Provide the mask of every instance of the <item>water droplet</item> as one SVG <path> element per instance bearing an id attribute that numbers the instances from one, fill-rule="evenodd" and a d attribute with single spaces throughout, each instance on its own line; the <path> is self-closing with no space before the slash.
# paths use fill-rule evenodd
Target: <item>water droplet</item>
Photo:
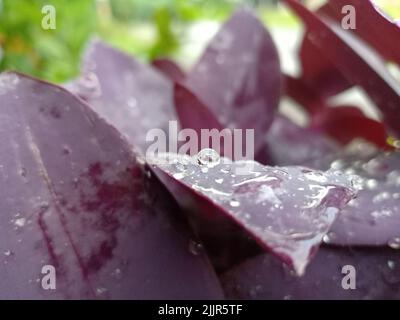
<path id="1" fill-rule="evenodd" d="M 375 203 L 382 202 L 382 201 L 390 199 L 391 196 L 389 192 L 382 192 L 373 197 L 372 201 Z"/>
<path id="2" fill-rule="evenodd" d="M 323 242 L 327 244 L 330 243 L 331 240 L 328 234 L 327 234 L 323 236 Z"/>
<path id="3" fill-rule="evenodd" d="M 306 178 L 310 180 L 323 183 L 327 181 L 327 177 L 322 173 L 318 172 L 308 172 L 306 173 L 305 174 Z"/>
<path id="4" fill-rule="evenodd" d="M 371 189 L 375 189 L 378 185 L 378 184 L 377 180 L 373 179 L 370 179 L 366 181 L 366 185 L 369 189 L 373 190 Z"/>
<path id="5" fill-rule="evenodd" d="M 185 176 L 186 175 L 182 172 L 176 172 L 178 173 L 174 173 L 173 176 L 175 179 L 179 180 L 184 178 Z"/>
<path id="6" fill-rule="evenodd" d="M 193 240 L 192 239 L 189 243 L 189 251 L 194 255 L 199 255 L 203 249 L 203 248 L 202 244 Z"/>
<path id="7" fill-rule="evenodd" d="M 62 152 L 64 155 L 68 155 L 71 154 L 71 150 L 68 146 L 64 145 L 62 151 Z"/>
<path id="8" fill-rule="evenodd" d="M 391 171 L 387 176 L 387 182 L 391 184 L 396 186 L 400 186 L 400 171 L 398 170 L 393 170 L 395 171 Z"/>
<path id="9" fill-rule="evenodd" d="M 388 241 L 388 246 L 392 248 L 393 249 L 400 249 L 400 237 L 396 237 L 391 239 Z"/>
<path id="10" fill-rule="evenodd" d="M 8 257 L 14 254 L 13 253 L 13 252 L 9 250 L 5 250 L 7 251 L 4 251 L 4 255 Z"/>
<path id="11" fill-rule="evenodd" d="M 23 227 L 25 225 L 26 221 L 26 219 L 24 218 L 18 218 L 20 219 L 16 219 L 14 222 L 14 224 L 18 227 Z"/>
<path id="12" fill-rule="evenodd" d="M 196 159 L 198 164 L 202 166 L 204 166 L 208 168 L 212 168 L 219 164 L 220 162 L 220 157 L 218 153 L 214 150 L 209 148 L 204 148 L 206 149 L 203 149 L 197 154 Z"/>
<path id="13" fill-rule="evenodd" d="M 219 51 L 230 48 L 234 40 L 234 35 L 227 31 L 225 31 L 220 33 L 219 33 L 217 38 L 213 41 L 211 45 L 214 50 Z"/>
<path id="14" fill-rule="evenodd" d="M 233 199 L 229 202 L 230 206 L 234 207 L 238 207 L 240 206 L 240 202 L 234 199 Z"/>
<path id="15" fill-rule="evenodd" d="M 395 266 L 395 262 L 391 260 L 389 260 L 388 259 L 387 264 L 389 268 L 389 269 L 394 270 Z"/>
<path id="16" fill-rule="evenodd" d="M 108 290 L 106 288 L 102 287 L 98 287 L 96 290 L 96 295 L 101 296 L 107 293 Z"/>
<path id="17" fill-rule="evenodd" d="M 375 218 L 388 217 L 390 217 L 392 215 L 392 211 L 388 209 L 383 209 L 381 210 L 376 210 L 372 212 L 371 211 L 371 216 Z"/>
<path id="18" fill-rule="evenodd" d="M 252 298 L 256 298 L 258 295 L 262 290 L 262 286 L 260 285 L 256 285 L 256 286 L 251 288 L 249 292 L 249 293 Z"/>
<path id="19" fill-rule="evenodd" d="M 21 166 L 19 173 L 22 177 L 26 177 L 27 173 L 27 172 L 26 168 L 22 167 Z"/>
<path id="20" fill-rule="evenodd" d="M 340 159 L 333 161 L 331 164 L 331 169 L 338 170 L 343 168 L 344 166 L 344 162 L 341 160 Z"/>
<path id="21" fill-rule="evenodd" d="M 130 97 L 127 102 L 127 103 L 130 108 L 134 108 L 133 109 L 137 107 L 138 103 L 137 99 L 133 97 Z"/>
<path id="22" fill-rule="evenodd" d="M 117 268 L 112 272 L 111 276 L 114 278 L 119 279 L 117 280 L 121 279 L 122 275 L 121 269 Z"/>
<path id="23" fill-rule="evenodd" d="M 202 173 L 207 173 L 209 169 L 207 168 L 209 167 L 202 167 L 201 170 Z"/>
<path id="24" fill-rule="evenodd" d="M 220 179 L 215 179 L 215 182 L 219 184 L 222 184 L 224 180 L 223 178 L 218 178 Z"/>
<path id="25" fill-rule="evenodd" d="M 181 157 L 183 158 L 179 158 L 177 162 L 175 163 L 175 167 L 178 171 L 182 171 L 182 172 L 186 171 L 188 166 L 190 163 L 190 158 L 186 157 Z"/>
<path id="26" fill-rule="evenodd" d="M 150 170 L 146 170 L 145 173 L 146 177 L 149 179 L 150 179 L 152 175 Z"/>

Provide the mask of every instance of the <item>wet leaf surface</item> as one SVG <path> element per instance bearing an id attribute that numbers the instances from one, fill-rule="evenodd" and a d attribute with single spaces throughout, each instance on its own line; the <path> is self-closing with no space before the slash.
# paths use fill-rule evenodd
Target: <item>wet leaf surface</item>
<path id="1" fill-rule="evenodd" d="M 340 169 L 349 174 L 356 174 L 361 178 L 360 182 L 363 189 L 359 191 L 357 198 L 352 200 L 347 207 L 342 210 L 340 215 L 331 228 L 327 242 L 332 244 L 351 245 L 388 246 L 395 249 L 400 248 L 400 155 L 398 152 L 384 153 L 372 149 L 368 153 L 366 145 L 359 144 L 357 148 L 336 157 L 331 166 Z"/>
<path id="2" fill-rule="evenodd" d="M 225 235 L 220 229 L 229 223 L 238 226 L 265 249 L 270 251 L 291 266 L 300 274 L 304 273 L 306 266 L 333 222 L 338 212 L 355 194 L 352 184 L 352 180 L 336 171 L 324 173 L 301 167 L 267 167 L 251 161 L 240 161 L 232 162 L 225 158 L 221 158 L 213 149 L 203 149 L 197 156 L 193 157 L 165 154 L 153 159 L 153 169 L 181 205 L 190 212 L 197 212 L 196 217 L 208 222 L 206 233 L 214 233 L 223 239 Z"/>
<path id="3" fill-rule="evenodd" d="M 0 144 L 2 151 L 0 166 L 0 187 L 1 191 L 0 212 L 0 297 L 4 299 L 14 298 L 41 299 L 61 298 L 90 299 L 134 299 L 154 298 L 174 299 L 203 298 L 210 299 L 223 297 L 218 282 L 203 252 L 192 250 L 194 238 L 188 231 L 187 225 L 172 216 L 180 211 L 172 199 L 143 166 L 142 162 L 116 130 L 104 122 L 85 104 L 62 88 L 13 73 L 2 73 L 0 77 Z M 56 270 L 56 290 L 43 291 L 41 284 L 43 265 L 53 265 Z"/>

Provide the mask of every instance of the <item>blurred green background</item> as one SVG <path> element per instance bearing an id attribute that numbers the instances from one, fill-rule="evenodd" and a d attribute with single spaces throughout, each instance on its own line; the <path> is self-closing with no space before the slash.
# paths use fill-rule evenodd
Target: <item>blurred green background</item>
<path id="1" fill-rule="evenodd" d="M 0 0 L 0 70 L 13 69 L 56 82 L 63 82 L 78 75 L 81 54 L 88 39 L 93 36 L 98 36 L 115 46 L 148 61 L 159 56 L 170 56 L 182 62 L 194 51 L 197 43 L 202 43 L 209 34 L 215 31 L 219 23 L 228 17 L 234 9 L 243 4 L 254 7 L 263 21 L 271 28 L 298 28 L 297 20 L 276 0 L 110 0 Z M 44 30 L 41 25 L 44 15 L 41 11 L 43 6 L 51 4 L 56 8 L 56 30 Z M 380 0 L 388 12 L 400 18 L 399 0 Z M 316 0 L 309 0 L 309 2 L 321 2 Z"/>

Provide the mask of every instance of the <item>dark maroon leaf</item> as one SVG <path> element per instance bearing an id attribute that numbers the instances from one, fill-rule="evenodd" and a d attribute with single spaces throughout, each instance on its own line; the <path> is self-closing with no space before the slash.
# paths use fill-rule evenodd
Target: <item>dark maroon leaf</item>
<path id="1" fill-rule="evenodd" d="M 351 106 L 337 106 L 335 107 L 328 107 L 321 110 L 312 118 L 312 126 L 319 129 L 337 141 L 345 145 L 350 142 L 355 138 L 361 138 L 373 143 L 377 146 L 384 149 L 388 149 L 387 139 L 388 135 L 385 126 L 381 123 L 373 119 L 367 118 L 359 108 Z"/>
<path id="2" fill-rule="evenodd" d="M 370 0 L 331 0 L 317 12 L 326 15 L 340 23 L 345 15 L 342 12 L 342 8 L 349 4 L 355 8 L 356 18 L 356 29 L 348 29 L 355 33 L 370 45 L 380 52 L 386 59 L 394 62 L 400 65 L 400 42 L 393 39 L 400 39 L 400 29 L 398 25 L 387 16 Z"/>
<path id="3" fill-rule="evenodd" d="M 322 97 L 328 97 L 342 92 L 353 86 L 349 82 L 337 68 L 334 63 L 327 58 L 310 39 L 311 37 L 307 31 L 302 42 L 299 55 L 302 68 L 302 73 L 301 77 L 303 82 L 309 86 Z"/>
<path id="4" fill-rule="evenodd" d="M 361 138 L 367 140 L 384 149 L 388 149 L 388 145 L 386 141 L 388 136 L 387 130 L 383 124 L 375 120 L 366 117 L 359 108 L 351 106 L 337 106 L 333 108 L 317 94 L 314 87 L 311 87 L 304 82 L 306 80 L 285 76 L 286 92 L 287 95 L 305 108 L 310 113 L 311 125 L 314 130 L 325 133 L 342 144 L 346 144 L 357 138 Z M 278 142 L 280 139 L 275 134 L 271 134 L 269 139 L 277 138 Z M 327 138 L 320 138 L 319 141 L 326 139 Z M 285 129 L 282 125 L 282 133 Z M 299 130 L 299 136 L 301 140 L 301 134 Z M 290 140 L 286 143 L 291 145 Z M 303 144 L 308 143 L 303 140 Z M 281 149 L 286 150 L 283 146 Z M 276 144 L 279 149 L 278 143 Z M 298 164 L 297 162 L 292 164 Z M 287 131 L 290 132 L 289 128 Z"/>
<path id="5" fill-rule="evenodd" d="M 78 88 L 77 93 L 85 98 L 93 109 L 118 129 L 128 140 L 134 146 L 143 154 L 150 143 L 146 141 L 146 136 L 149 130 L 156 128 L 167 131 L 168 127 L 168 121 L 176 119 L 173 103 L 172 89 L 172 82 L 152 67 L 138 62 L 134 58 L 116 50 L 99 41 L 92 41 L 86 53 L 83 68 L 83 78 L 76 84 Z M 87 94 L 88 90 L 93 93 Z"/>
<path id="6" fill-rule="evenodd" d="M 368 248 L 361 249 L 335 248 L 320 248 L 319 252 L 309 266 L 306 274 L 302 277 L 297 277 L 281 263 L 266 253 L 245 262 L 225 274 L 222 279 L 228 298 L 233 299 L 342 299 L 348 300 L 353 299 L 357 300 L 384 299 L 400 299 L 400 251 L 381 248 L 374 249 Z M 355 280 L 356 288 L 345 290 L 342 286 L 343 279 L 349 271 L 341 272 L 344 266 L 353 266 L 355 270 Z"/>
<path id="7" fill-rule="evenodd" d="M 185 74 L 181 68 L 173 61 L 169 59 L 165 58 L 159 58 L 152 61 L 152 65 L 173 81 L 177 82 L 181 82 L 185 79 Z"/>
<path id="8" fill-rule="evenodd" d="M 324 55 L 332 61 L 348 80 L 355 85 L 360 85 L 368 94 L 382 112 L 384 122 L 392 129 L 399 134 L 400 131 L 400 114 L 399 110 L 400 100 L 400 85 L 389 73 L 384 63 L 371 49 L 349 32 L 343 29 L 337 24 L 331 20 L 320 18 L 305 8 L 300 2 L 293 0 L 285 0 L 288 5 L 301 17 L 308 29 L 310 38 L 314 45 L 319 48 Z"/>
<path id="9" fill-rule="evenodd" d="M 219 130 L 217 132 L 222 134 L 224 129 L 231 138 L 233 135 L 230 129 L 225 129 L 215 117 L 213 113 L 191 92 L 184 86 L 176 82 L 174 90 L 174 97 L 176 110 L 182 129 L 191 129 L 195 131 L 198 137 L 202 137 L 201 130 Z M 221 155 L 233 156 L 233 143 L 228 143 L 224 139 L 220 139 L 219 143 L 216 147 Z M 212 147 L 212 141 L 202 141 L 199 139 L 198 144 L 195 146 L 197 151 L 205 147 L 209 148 Z M 245 149 L 245 139 L 242 138 L 243 143 L 241 144 Z"/>
<path id="10" fill-rule="evenodd" d="M 216 129 L 220 131 L 224 128 L 215 117 L 213 113 L 191 92 L 184 86 L 176 82 L 174 89 L 174 99 L 176 108 L 176 112 L 179 118 L 181 125 L 182 129 L 189 128 L 195 130 L 200 138 L 201 133 L 201 129 Z"/>
<path id="11" fill-rule="evenodd" d="M 295 269 L 301 275 L 334 220 L 338 211 L 354 196 L 354 190 L 349 186 L 351 181 L 337 172 L 324 173 L 300 167 L 267 167 L 251 161 L 240 161 L 232 162 L 225 158 L 220 158 L 213 149 L 204 149 L 196 156 L 192 157 L 170 154 L 154 159 L 153 169 L 182 206 L 194 215 L 196 219 L 207 221 L 205 233 L 213 233 L 223 239 L 228 236 L 224 229 L 226 224 L 236 224 L 264 248 L 270 251 Z"/>
<path id="12" fill-rule="evenodd" d="M 62 88 L 13 73 L 2 73 L 0 77 L 0 145 L 2 152 L 0 158 L 0 187 L 1 191 L 0 212 L 0 299 L 79 298 L 85 299 L 100 298 L 154 298 L 177 299 L 200 298 L 222 298 L 221 292 L 215 276 L 202 252 L 192 248 L 197 248 L 184 225 L 172 219 L 170 213 L 179 211 L 164 189 L 146 174 L 140 161 L 117 131 L 103 121 L 85 104 Z M 53 265 L 56 270 L 56 290 L 43 290 L 41 284 L 43 265 Z"/>
<path id="13" fill-rule="evenodd" d="M 237 12 L 223 25 L 221 29 L 213 39 L 198 62 L 187 76 L 186 82 L 188 86 L 210 109 L 224 126 L 230 128 L 255 129 L 255 152 L 263 146 L 265 134 L 272 122 L 275 111 L 278 105 L 281 91 L 281 77 L 278 54 L 271 37 L 264 27 L 250 11 L 242 10 Z"/>
<path id="14" fill-rule="evenodd" d="M 313 87 L 310 87 L 306 82 L 305 84 L 304 79 L 295 78 L 287 75 L 285 77 L 285 93 L 292 99 L 301 105 L 308 112 L 312 115 L 313 114 L 326 107 L 326 104 L 322 97 L 315 91 Z"/>

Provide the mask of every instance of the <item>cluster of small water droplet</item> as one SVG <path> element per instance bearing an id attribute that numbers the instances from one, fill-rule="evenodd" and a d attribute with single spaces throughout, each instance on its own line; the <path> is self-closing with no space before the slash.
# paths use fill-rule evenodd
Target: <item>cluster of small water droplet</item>
<path id="1" fill-rule="evenodd" d="M 300 271 L 304 268 L 309 254 L 308 250 L 310 245 L 317 244 L 328 231 L 340 207 L 354 196 L 354 182 L 355 178 L 333 171 L 326 173 L 300 167 L 290 167 L 280 168 L 264 166 L 254 161 L 238 161 L 234 162 L 222 157 L 213 149 L 203 149 L 196 155 L 192 157 L 169 154 L 164 157 L 168 162 L 160 166 L 177 179 L 182 181 L 196 191 L 205 195 L 217 204 L 225 208 L 244 226 L 250 229 L 272 247 L 284 254 L 289 254 L 293 251 L 303 252 L 299 256 L 303 255 L 304 261 L 297 265 Z M 237 170 L 247 164 L 245 173 L 239 174 Z M 331 192 L 336 192 L 337 188 L 346 192 L 339 191 L 340 196 L 331 196 Z M 302 241 L 307 242 L 307 249 L 301 245 Z M 328 198 L 332 199 L 326 202 Z"/>

